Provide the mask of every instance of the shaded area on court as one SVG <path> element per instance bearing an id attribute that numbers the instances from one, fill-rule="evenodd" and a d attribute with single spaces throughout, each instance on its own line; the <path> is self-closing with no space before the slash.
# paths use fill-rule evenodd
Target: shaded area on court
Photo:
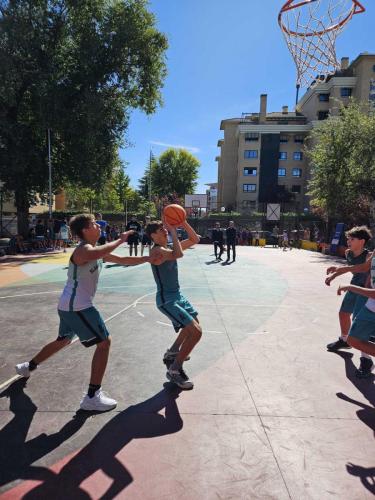
<path id="1" fill-rule="evenodd" d="M 43 433 L 30 440 L 26 439 L 36 408 L 29 396 L 24 393 L 25 381 L 19 380 L 11 385 L 0 397 L 8 397 L 10 401 L 10 409 L 14 414 L 14 419 L 0 431 L 0 486 L 18 478 L 42 481 L 41 485 L 28 492 L 23 498 L 92 498 L 78 487 L 85 479 L 100 470 L 113 480 L 112 485 L 102 498 L 112 498 L 132 482 L 132 477 L 120 461 L 116 459 L 116 454 L 123 449 L 134 439 L 155 437 L 177 432 L 182 428 L 183 424 L 176 402 L 180 391 L 169 384 L 165 384 L 166 388 L 147 400 L 114 415 L 85 447 L 68 459 L 59 472 L 43 467 L 31 465 L 37 460 L 49 453 L 75 434 L 91 416 L 89 412 L 80 411 L 57 432 L 52 434 Z M 158 413 L 164 409 L 165 416 Z"/>

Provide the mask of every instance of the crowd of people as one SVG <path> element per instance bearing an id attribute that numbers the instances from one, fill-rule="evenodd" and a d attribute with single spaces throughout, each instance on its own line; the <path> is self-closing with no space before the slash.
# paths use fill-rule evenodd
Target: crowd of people
<path id="1" fill-rule="evenodd" d="M 213 228 L 209 229 L 209 236 L 214 246 L 214 253 L 217 261 L 223 260 L 222 256 L 226 251 L 227 255 L 226 263 L 230 262 L 230 253 L 232 252 L 233 263 L 236 259 L 236 245 L 247 246 L 261 246 L 262 239 L 267 244 L 271 243 L 274 248 L 281 248 L 285 251 L 294 248 L 301 248 L 302 239 L 311 240 L 312 234 L 310 229 L 286 229 L 280 230 L 276 224 L 271 231 L 266 232 L 256 229 L 251 229 L 244 226 L 236 228 L 234 221 L 229 221 L 227 228 L 222 228 L 220 222 L 216 222 Z M 315 241 L 319 241 L 319 230 L 314 225 L 313 234 Z"/>
<path id="2" fill-rule="evenodd" d="M 71 233 L 69 225 L 69 218 L 65 217 L 45 220 L 40 218 L 35 220 L 30 220 L 28 234 L 26 238 L 19 234 L 14 235 L 10 239 L 10 253 L 24 253 L 52 252 L 61 251 L 65 254 L 68 247 L 73 246 L 78 243 L 77 237 Z M 128 242 L 131 255 L 137 256 L 138 252 L 139 244 L 142 257 L 145 248 L 150 248 L 150 240 L 145 231 L 145 227 L 150 220 L 150 216 L 146 216 L 145 221 L 138 222 L 135 216 L 132 216 L 130 220 L 127 224 L 111 224 L 103 219 L 101 213 L 95 214 L 97 223 L 100 227 L 101 232 L 98 244 L 101 245 L 117 240 L 122 232 L 132 230 L 135 232 Z"/>

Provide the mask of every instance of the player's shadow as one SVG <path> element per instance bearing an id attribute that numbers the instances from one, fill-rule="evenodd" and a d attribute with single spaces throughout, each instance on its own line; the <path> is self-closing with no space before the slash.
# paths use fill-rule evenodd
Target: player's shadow
<path id="1" fill-rule="evenodd" d="M 10 399 L 10 404 L 9 409 L 14 415 L 13 419 L 0 430 L 0 487 L 16 479 L 29 477 L 29 466 L 36 461 L 55 449 L 79 430 L 83 425 L 90 414 L 86 412 L 77 412 L 70 421 L 65 424 L 58 432 L 48 435 L 44 433 L 26 442 L 26 439 L 31 423 L 36 412 L 37 408 L 28 395 L 23 392 L 28 379 L 22 378 L 12 384 L 0 394 L 0 399 L 5 397 Z"/>
<path id="2" fill-rule="evenodd" d="M 101 500 L 114 498 L 132 482 L 133 478 L 124 465 L 117 456 L 133 439 L 142 438 L 150 438 L 174 433 L 179 431 L 184 426 L 175 401 L 181 391 L 166 383 L 165 388 L 154 396 L 117 414 L 109 421 L 104 426 L 92 440 L 56 473 L 47 468 L 30 466 L 23 478 L 36 479 L 43 482 L 24 495 L 23 499 L 53 498 L 57 500 L 69 498 L 80 499 L 87 499 L 92 498 L 80 486 L 83 481 L 100 471 L 112 479 L 112 483 L 106 492 L 100 496 Z M 165 408 L 165 416 L 158 413 Z"/>
<path id="3" fill-rule="evenodd" d="M 353 353 L 349 352 L 342 352 L 338 351 L 334 353 L 339 356 L 344 360 L 345 364 L 345 373 L 347 378 L 356 388 L 364 397 L 370 404 L 375 412 L 375 386 L 373 382 L 375 378 L 372 373 L 367 379 L 358 378 L 356 375 L 357 368 L 353 362 Z"/>
<path id="4" fill-rule="evenodd" d="M 217 259 L 213 259 L 215 260 L 207 261 L 205 263 L 206 265 L 219 264 L 220 262 L 221 261 Z"/>
<path id="5" fill-rule="evenodd" d="M 353 354 L 348 352 L 337 352 L 335 353 L 345 360 L 345 364 L 346 376 L 370 404 L 367 404 L 353 399 L 342 393 L 337 393 L 337 397 L 355 405 L 359 408 L 356 413 L 358 418 L 373 431 L 375 438 L 375 388 L 373 382 L 373 377 L 368 379 L 360 379 L 355 376 L 356 368 L 352 360 Z M 375 484 L 374 480 L 375 474 L 375 467 L 367 468 L 349 463 L 346 467 L 348 472 L 353 475 L 359 477 L 364 487 L 372 493 L 375 493 Z"/>
<path id="6" fill-rule="evenodd" d="M 375 495 L 375 467 L 364 467 L 350 463 L 349 462 L 346 466 L 348 473 L 352 475 L 360 478 L 361 482 L 366 489 L 371 493 Z"/>

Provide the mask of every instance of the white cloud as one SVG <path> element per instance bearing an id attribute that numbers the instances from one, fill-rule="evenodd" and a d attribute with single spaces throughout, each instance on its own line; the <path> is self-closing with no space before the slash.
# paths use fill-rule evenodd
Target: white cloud
<path id="1" fill-rule="evenodd" d="M 196 147 L 192 146 L 182 145 L 171 144 L 157 141 L 150 141 L 150 144 L 163 147 L 179 149 L 185 149 L 190 151 L 193 153 L 199 153 L 200 151 L 200 149 Z"/>

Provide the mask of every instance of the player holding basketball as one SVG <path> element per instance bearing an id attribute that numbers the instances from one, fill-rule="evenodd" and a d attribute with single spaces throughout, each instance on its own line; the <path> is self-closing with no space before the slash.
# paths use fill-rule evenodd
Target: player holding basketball
<path id="1" fill-rule="evenodd" d="M 185 297 L 181 294 L 179 285 L 177 259 L 182 258 L 185 250 L 198 243 L 200 238 L 191 226 L 185 220 L 181 225 L 187 233 L 188 238 L 180 242 L 177 235 L 176 226 L 171 226 L 167 222 L 153 221 L 145 228 L 154 245 L 149 255 L 159 260 L 151 266 L 157 287 L 156 304 L 159 310 L 170 319 L 178 335 L 174 343 L 164 354 L 163 361 L 168 369 L 166 376 L 172 382 L 182 389 L 193 389 L 193 384 L 183 370 L 183 364 L 202 336 L 202 331 L 197 318 L 198 314 Z M 172 238 L 172 248 L 168 248 L 167 240 L 168 236 L 168 230 Z"/>
<path id="2" fill-rule="evenodd" d="M 103 320 L 93 304 L 103 260 L 125 265 L 134 265 L 146 262 L 154 262 L 150 257 L 122 257 L 111 254 L 118 246 L 126 241 L 132 231 L 122 233 L 119 239 L 96 247 L 101 234 L 101 227 L 95 220 L 94 216 L 90 214 L 82 214 L 73 217 L 70 223 L 70 228 L 73 234 L 77 235 L 81 241 L 72 254 L 69 263 L 67 282 L 60 298 L 58 306 L 58 312 L 60 319 L 59 333 L 57 339 L 45 345 L 37 355 L 32 358 L 30 362 L 26 362 L 16 365 L 16 373 L 24 377 L 29 377 L 31 373 L 41 363 L 70 343 L 76 334 L 84 347 L 96 346 L 92 361 L 90 382 L 87 393 L 80 403 L 80 408 L 84 410 L 97 411 L 105 411 L 113 409 L 118 402 L 104 395 L 101 389 L 102 380 L 106 369 L 111 343 L 111 338 Z"/>

